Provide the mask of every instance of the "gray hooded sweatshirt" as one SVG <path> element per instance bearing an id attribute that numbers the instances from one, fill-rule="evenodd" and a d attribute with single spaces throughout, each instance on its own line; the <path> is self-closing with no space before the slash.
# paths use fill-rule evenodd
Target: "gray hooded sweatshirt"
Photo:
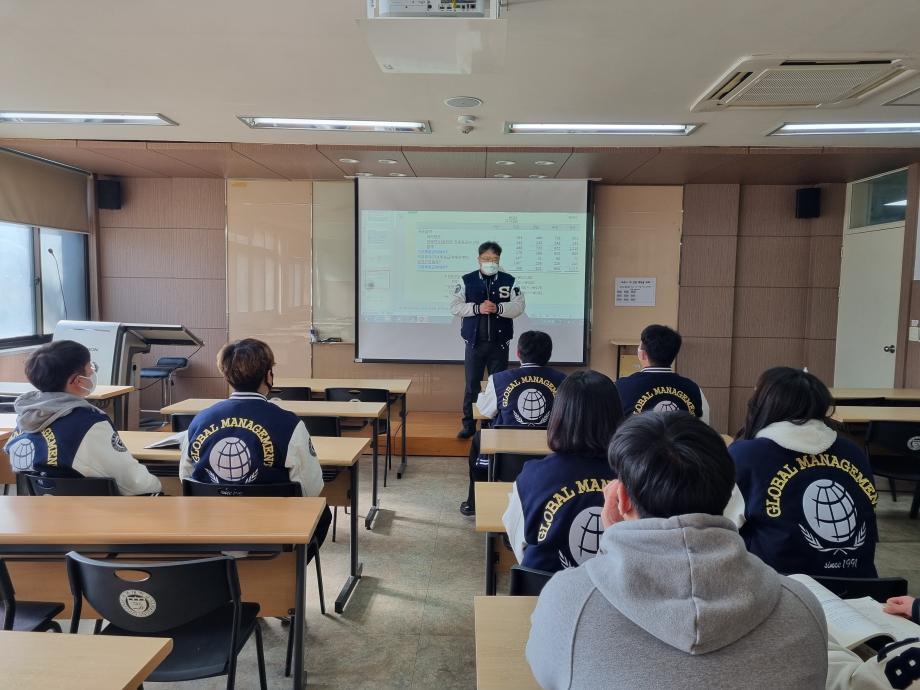
<path id="1" fill-rule="evenodd" d="M 663 519 L 654 518 L 620 522 L 604 531 L 598 555 L 581 566 L 556 573 L 542 592 L 533 615 L 526 656 L 538 682 L 544 689 L 587 688 L 670 689 L 764 688 L 770 690 L 824 688 L 827 671 L 827 629 L 821 606 L 805 587 L 780 575 L 748 552 L 732 521 L 720 516 L 692 514 Z"/>

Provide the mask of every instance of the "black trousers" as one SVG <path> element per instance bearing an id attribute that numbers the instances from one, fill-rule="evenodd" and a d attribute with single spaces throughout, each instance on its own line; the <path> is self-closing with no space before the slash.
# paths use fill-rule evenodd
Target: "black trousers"
<path id="1" fill-rule="evenodd" d="M 474 345 L 466 344 L 465 351 L 465 389 L 463 403 L 463 418 L 462 423 L 464 428 L 471 429 L 475 427 L 472 411 L 472 405 L 481 390 L 481 382 L 486 368 L 490 375 L 507 370 L 509 357 L 508 343 L 481 341 Z"/>
<path id="2" fill-rule="evenodd" d="M 480 451 L 480 432 L 477 431 L 472 438 L 471 446 L 468 458 L 469 468 L 469 482 L 467 502 L 469 506 L 475 507 L 475 482 L 480 481 L 480 482 L 487 481 L 488 477 L 488 468 L 478 466 L 477 461 Z"/>

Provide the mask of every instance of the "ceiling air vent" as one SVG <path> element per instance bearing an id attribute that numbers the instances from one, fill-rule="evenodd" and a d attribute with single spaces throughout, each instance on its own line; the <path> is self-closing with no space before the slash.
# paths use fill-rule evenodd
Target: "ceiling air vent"
<path id="1" fill-rule="evenodd" d="M 868 95 L 916 73 L 914 62 L 901 56 L 884 55 L 867 57 L 800 58 L 753 56 L 745 58 L 735 65 L 702 97 L 692 106 L 691 111 L 696 112 L 749 108 L 840 107 L 854 104 Z"/>

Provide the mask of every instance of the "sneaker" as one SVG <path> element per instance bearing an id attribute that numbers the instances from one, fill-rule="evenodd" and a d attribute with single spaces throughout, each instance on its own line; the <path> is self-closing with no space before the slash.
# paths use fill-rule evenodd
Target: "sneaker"
<path id="1" fill-rule="evenodd" d="M 475 507 L 466 501 L 465 501 L 460 504 L 460 511 L 462 515 L 467 516 L 475 516 Z"/>
<path id="2" fill-rule="evenodd" d="M 468 439 L 474 436 L 476 431 L 475 428 L 465 427 L 457 434 L 457 439 Z"/>

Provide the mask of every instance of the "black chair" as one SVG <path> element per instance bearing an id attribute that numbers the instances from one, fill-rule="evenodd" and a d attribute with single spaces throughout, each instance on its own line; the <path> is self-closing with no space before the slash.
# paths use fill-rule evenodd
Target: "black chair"
<path id="1" fill-rule="evenodd" d="M 185 431 L 189 428 L 191 423 L 195 416 L 192 414 L 173 414 L 171 417 L 171 428 L 173 432 Z"/>
<path id="2" fill-rule="evenodd" d="M 837 400 L 835 399 L 834 404 L 836 407 L 855 406 L 883 406 L 887 403 L 885 397 L 866 397 L 864 398 L 848 398 Z"/>
<path id="3" fill-rule="evenodd" d="M 25 495 L 38 496 L 119 496 L 120 492 L 114 479 L 108 478 L 68 477 L 56 477 L 24 472 L 18 474 L 24 481 Z"/>
<path id="4" fill-rule="evenodd" d="M 489 481 L 514 482 L 522 470 L 525 463 L 532 460 L 542 459 L 545 455 L 532 456 L 508 453 L 496 453 L 492 458 L 489 467 Z"/>
<path id="5" fill-rule="evenodd" d="M 311 400 L 312 392 L 311 387 L 287 387 L 283 388 L 272 388 L 268 396 L 270 400 L 276 399 L 280 400 L 307 401 Z"/>
<path id="6" fill-rule="evenodd" d="M 911 519 L 916 519 L 920 508 L 920 424 L 909 422 L 898 422 L 883 421 L 870 423 L 866 435 L 866 451 L 875 475 L 889 478 L 892 497 L 896 502 L 895 480 L 915 481 L 915 488 L 909 515 Z"/>
<path id="7" fill-rule="evenodd" d="M 387 486 L 388 471 L 392 463 L 391 440 L 391 403 L 389 391 L 385 389 L 361 388 L 327 388 L 325 394 L 326 400 L 337 402 L 381 402 L 386 404 L 386 419 L 375 419 L 377 434 L 384 433 L 386 437 L 385 446 L 385 457 L 383 486 Z M 367 426 L 367 422 L 361 422 L 358 426 L 346 427 L 352 430 L 359 430 Z"/>
<path id="8" fill-rule="evenodd" d="M 885 603 L 888 598 L 907 595 L 908 591 L 908 580 L 899 577 L 877 578 L 857 578 L 822 576 L 814 576 L 814 580 L 838 596 L 843 599 L 851 599 L 869 597 L 879 602 Z"/>
<path id="9" fill-rule="evenodd" d="M 296 482 L 283 482 L 268 484 L 212 484 L 186 479 L 182 481 L 183 496 L 224 496 L 247 497 L 302 497 L 302 486 Z M 320 558 L 320 551 L 318 542 L 314 538 L 307 547 L 306 555 L 308 559 L 313 558 L 316 569 L 319 598 L 321 613 L 325 615 L 324 591 Z M 286 668 L 286 675 L 290 675 L 290 670 L 293 647 L 294 628 L 292 626 L 289 632 L 287 647 Z"/>
<path id="10" fill-rule="evenodd" d="M 255 634 L 261 690 L 267 689 L 262 638 L 258 617 L 259 604 L 242 602 L 236 562 L 228 556 L 167 563 L 132 563 L 94 560 L 71 551 L 67 556 L 67 568 L 73 599 L 73 615 L 69 632 L 77 633 L 84 598 L 108 624 L 98 633 L 102 635 L 173 638 L 173 650 L 147 678 L 152 682 L 173 682 L 227 675 L 227 688 L 235 687 L 237 656 L 251 636 Z"/>
<path id="11" fill-rule="evenodd" d="M 15 413 L 14 406 L 15 396 L 0 396 L 0 413 Z"/>
<path id="12" fill-rule="evenodd" d="M 188 367 L 188 358 L 167 356 L 158 358 L 154 367 L 143 367 L 140 372 L 140 378 L 158 380 L 161 387 L 161 403 L 160 408 L 166 407 L 172 403 L 172 388 L 174 384 L 173 374 L 177 371 Z M 161 421 L 154 417 L 141 420 L 141 427 L 154 427 L 161 426 Z M 152 413 L 159 414 L 159 410 L 140 410 L 141 413 Z"/>
<path id="13" fill-rule="evenodd" d="M 0 620 L 2 620 L 2 630 L 10 630 L 30 632 L 43 632 L 48 631 L 61 632 L 61 626 L 53 619 L 64 610 L 64 604 L 55 602 L 48 602 L 16 601 L 14 588 L 5 562 L 0 559 Z"/>
<path id="14" fill-rule="evenodd" d="M 510 581 L 509 596 L 538 596 L 541 592 L 543 588 L 553 575 L 555 573 L 530 568 L 519 565 L 513 565 L 510 569 Z"/>

